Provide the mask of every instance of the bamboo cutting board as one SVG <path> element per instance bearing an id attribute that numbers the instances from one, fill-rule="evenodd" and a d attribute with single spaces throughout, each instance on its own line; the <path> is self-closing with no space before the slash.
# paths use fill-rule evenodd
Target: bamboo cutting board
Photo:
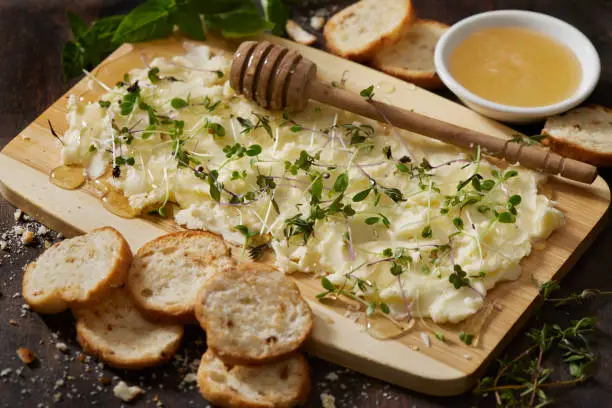
<path id="1" fill-rule="evenodd" d="M 304 296 L 310 303 L 315 314 L 315 328 L 307 350 L 313 354 L 372 376 L 425 393 L 436 395 L 454 395 L 467 391 L 481 374 L 487 362 L 500 351 L 526 320 L 537 297 L 537 289 L 531 280 L 544 281 L 554 278 L 558 279 L 572 267 L 603 226 L 610 199 L 609 187 L 601 177 L 589 186 L 553 178 L 549 184 L 559 208 L 566 216 L 566 225 L 552 235 L 544 248 L 538 249 L 522 262 L 523 272 L 519 280 L 496 287 L 487 297 L 489 310 L 477 345 L 470 348 L 459 341 L 458 334 L 462 329 L 476 325 L 486 315 L 481 313 L 465 323 L 434 328 L 444 333 L 447 341 L 443 343 L 430 334 L 431 346 L 427 347 L 419 334 L 426 329 L 420 321 L 413 330 L 397 340 L 377 340 L 365 333 L 362 325 L 345 317 L 346 305 L 318 303 L 313 296 L 321 291 L 319 280 L 306 276 L 297 276 L 296 280 Z M 49 226 L 69 236 L 110 224 L 122 232 L 135 250 L 147 241 L 167 232 L 182 229 L 169 220 L 151 217 L 135 219 L 122 219 L 107 212 L 96 197 L 92 186 L 87 185 L 79 190 L 62 190 L 49 182 L 48 173 L 59 164 L 59 143 L 50 133 L 47 120 L 51 121 L 60 135 L 67 129 L 65 114 L 68 94 L 75 94 L 87 100 L 96 101 L 104 91 L 87 79 L 83 79 L 9 143 L 0 154 L 0 189 L 6 199 Z M 267 40 L 296 49 L 318 65 L 320 79 L 327 81 L 346 79 L 346 88 L 357 91 L 373 84 L 378 87 L 377 98 L 395 105 L 499 137 L 506 137 L 517 133 L 506 127 L 482 117 L 464 107 L 424 90 L 361 65 L 350 62 L 320 51 L 278 38 L 265 36 Z M 106 84 L 114 84 L 130 69 L 144 66 L 141 57 L 171 56 L 184 53 L 180 39 L 170 39 L 156 42 L 122 46 L 93 72 Z M 216 40 L 209 40 L 211 46 L 231 52 L 237 44 Z"/>

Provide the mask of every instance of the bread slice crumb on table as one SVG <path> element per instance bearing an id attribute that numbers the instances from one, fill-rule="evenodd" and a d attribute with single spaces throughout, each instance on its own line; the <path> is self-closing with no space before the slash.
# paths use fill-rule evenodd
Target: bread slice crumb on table
<path id="1" fill-rule="evenodd" d="M 230 257 L 229 250 L 223 239 L 211 233 L 199 231 L 185 231 L 166 235 L 147 243 L 138 250 L 128 276 L 127 287 L 138 307 L 151 316 L 187 323 L 196 322 L 193 309 L 198 291 L 209 275 L 231 267 L 234 263 Z"/>
<path id="2" fill-rule="evenodd" d="M 590 105 L 571 110 L 561 115 L 550 117 L 546 122 L 542 133 L 548 136 L 542 143 L 550 146 L 552 150 L 563 156 L 590 163 L 599 166 L 612 166 L 612 109 L 597 105 Z"/>
<path id="3" fill-rule="evenodd" d="M 110 227 L 106 227 L 94 230 L 87 234 L 60 242 L 47 249 L 38 259 L 27 266 L 23 277 L 22 290 L 23 297 L 33 310 L 40 313 L 58 313 L 73 305 L 83 304 L 94 300 L 111 287 L 123 284 L 132 260 L 132 254 L 128 244 L 118 231 Z"/>
<path id="4" fill-rule="evenodd" d="M 296 285 L 289 277 L 267 265 L 251 263 L 244 263 L 223 273 L 215 274 L 205 283 L 200 292 L 196 304 L 196 316 L 207 333 L 207 343 L 224 362 L 231 364 L 258 364 L 276 359 L 292 352 L 300 347 L 311 332 L 313 322 L 311 309 L 301 296 Z"/>
<path id="5" fill-rule="evenodd" d="M 410 0 L 395 0 L 391 1 L 373 0 L 362 0 L 333 15 L 326 24 L 323 31 L 327 47 L 331 52 L 342 57 L 358 61 L 367 61 L 383 48 L 396 43 L 409 28 L 416 17 L 412 4 Z"/>
<path id="6" fill-rule="evenodd" d="M 250 408 L 289 408 L 306 402 L 310 389 L 309 369 L 305 358 L 299 353 L 294 353 L 276 362 L 253 366 L 227 365 L 209 349 L 202 357 L 198 372 L 198 385 L 202 396 L 216 406 L 223 408 L 245 407 Z"/>
<path id="7" fill-rule="evenodd" d="M 77 338 L 82 347 L 88 352 L 96 356 L 109 365 L 117 368 L 138 369 L 158 365 L 168 360 L 174 355 L 180 344 L 183 334 L 183 324 L 155 322 L 146 319 L 136 307 L 126 290 L 119 287 L 94 304 L 82 307 L 73 308 L 73 313 L 76 319 Z"/>
<path id="8" fill-rule="evenodd" d="M 311 34 L 303 28 L 293 20 L 290 19 L 286 21 L 285 29 L 289 37 L 293 40 L 299 43 L 306 45 L 310 45 L 316 42 L 317 37 Z"/>
<path id="9" fill-rule="evenodd" d="M 120 399 L 125 402 L 129 402 L 133 400 L 137 397 L 145 392 L 143 389 L 137 386 L 130 386 L 126 383 L 124 381 L 120 381 L 113 389 L 114 396 Z"/>
<path id="10" fill-rule="evenodd" d="M 426 89 L 434 89 L 439 88 L 443 85 L 436 72 L 434 61 L 434 50 L 439 39 L 449 26 L 436 21 L 419 19 L 414 24 L 402 37 L 396 44 L 386 47 L 373 57 L 372 66 L 386 73 L 415 84 Z"/>

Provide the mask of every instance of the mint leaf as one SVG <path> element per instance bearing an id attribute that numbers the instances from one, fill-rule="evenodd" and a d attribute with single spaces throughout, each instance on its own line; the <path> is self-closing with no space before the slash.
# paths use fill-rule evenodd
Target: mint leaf
<path id="1" fill-rule="evenodd" d="M 275 24 L 273 30 L 272 28 L 272 33 L 281 37 L 285 33 L 284 27 L 289 15 L 288 9 L 282 0 L 263 0 L 261 1 L 264 12 L 265 18 L 268 22 Z"/>
<path id="2" fill-rule="evenodd" d="M 175 14 L 175 19 L 180 30 L 183 34 L 192 39 L 200 41 L 205 41 L 205 35 L 202 22 L 198 13 L 190 7 Z"/>
<path id="3" fill-rule="evenodd" d="M 69 11 L 68 10 L 67 16 L 72 33 L 75 39 L 79 39 L 88 29 L 87 23 L 79 16 Z"/>
<path id="4" fill-rule="evenodd" d="M 261 17 L 254 3 L 250 3 L 230 12 L 205 16 L 205 20 L 208 27 L 212 29 L 219 30 L 223 36 L 232 38 L 254 34 L 266 30 L 274 28 L 274 24 L 268 22 Z"/>
<path id="5" fill-rule="evenodd" d="M 133 9 L 123 20 L 114 34 L 113 38 L 113 42 L 117 44 L 128 42 L 136 42 L 149 40 L 164 37 L 172 32 L 173 26 L 170 22 L 169 15 L 176 10 L 176 4 L 174 0 L 150 0 Z"/>
<path id="6" fill-rule="evenodd" d="M 196 12 L 207 15 L 226 13 L 238 8 L 248 5 L 253 2 L 250 0 L 208 0 L 202 1 L 192 0 L 191 5 Z"/>
<path id="7" fill-rule="evenodd" d="M 91 27 L 87 28 L 86 24 L 80 18 L 70 12 L 68 16 L 72 30 L 75 35 L 74 41 L 69 41 L 64 45 L 62 53 L 62 70 L 66 80 L 80 76 L 83 69 L 90 70 L 97 65 L 111 52 L 117 47 L 112 41 L 112 36 L 124 17 L 122 15 L 103 18 L 95 22 Z"/>
<path id="8" fill-rule="evenodd" d="M 81 49 L 73 42 L 70 41 L 65 43 L 63 48 L 61 57 L 62 65 L 62 69 L 65 80 L 76 77 L 80 76 L 82 74 L 82 70 L 84 66 L 84 56 Z"/>

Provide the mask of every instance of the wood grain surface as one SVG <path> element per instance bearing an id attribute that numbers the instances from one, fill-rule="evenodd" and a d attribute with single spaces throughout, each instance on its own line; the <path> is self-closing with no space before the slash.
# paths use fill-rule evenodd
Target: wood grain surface
<path id="1" fill-rule="evenodd" d="M 53 405 L 53 393 L 62 392 L 62 399 L 57 406 L 84 406 L 83 399 L 107 406 L 120 405 L 107 389 L 101 392 L 96 390 L 97 369 L 93 363 L 85 364 L 75 359 L 74 335 L 70 316 L 64 315 L 44 319 L 27 313 L 21 318 L 21 298 L 12 296 L 18 289 L 22 265 L 40 252 L 39 248 L 25 248 L 20 255 L 15 249 L 3 263 L 0 281 L 2 317 L 0 333 L 0 371 L 6 367 L 16 369 L 21 365 L 16 359 L 15 351 L 18 346 L 28 346 L 40 356 L 40 365 L 24 370 L 21 377 L 12 376 L 6 381 L 0 380 L 0 403 L 4 406 L 35 406 L 39 403 Z M 0 7 L 0 28 L 6 39 L 0 47 L 1 64 L 0 77 L 0 117 L 3 121 L 2 138 L 4 144 L 49 104 L 69 87 L 61 82 L 57 58 L 62 41 L 67 38 L 67 25 L 63 15 L 67 2 L 4 2 Z M 320 406 L 319 393 L 330 389 L 337 399 L 337 406 L 472 406 L 476 401 L 470 396 L 443 399 L 426 397 L 348 372 L 340 371 L 338 380 L 325 379 L 327 373 L 338 368 L 312 358 L 315 386 L 308 406 Z M 543 317 L 559 322 L 588 311 L 598 314 L 601 331 L 593 344 L 602 355 L 600 367 L 595 379 L 580 387 L 558 393 L 560 406 L 605 406 L 609 393 L 610 372 L 606 368 L 610 360 L 610 335 L 612 320 L 605 315 L 610 303 L 602 299 L 574 309 L 543 310 Z M 579 2 L 513 1 L 495 5 L 499 7 L 516 7 L 536 9 L 564 18 L 589 34 L 600 51 L 604 68 L 602 84 L 593 97 L 594 102 L 609 103 L 610 72 L 606 70 L 606 62 L 612 59 L 609 28 L 604 24 L 606 15 L 610 19 L 612 8 L 610 2 L 601 1 L 597 12 L 580 7 Z M 132 374 L 106 371 L 105 376 L 117 375 L 131 382 L 143 381 L 145 385 L 154 387 L 138 405 L 153 406 L 156 393 L 167 406 L 207 406 L 196 393 L 177 391 L 182 375 L 178 361 L 175 368 Z M 611 233 L 607 228 L 565 282 L 566 290 L 590 287 L 609 289 L 612 285 L 608 277 L 606 250 L 610 248 Z M 423 0 L 421 15 L 452 22 L 459 18 L 491 7 L 490 2 L 458 1 L 452 6 L 434 7 L 436 2 Z M 69 344 L 70 352 L 65 356 L 56 350 L 51 331 L 59 331 L 59 340 Z M 100 1 L 81 2 L 85 14 L 94 17 L 100 13 Z M 12 209 L 2 202 L 2 228 L 13 226 Z M 114 12 L 130 3 L 105 4 L 102 13 Z M 204 347 L 196 345 L 188 350 L 191 359 L 202 352 Z M 200 334 L 195 331 L 189 334 L 191 344 Z M 510 348 L 516 350 L 521 344 L 520 336 Z M 20 326 L 8 325 L 8 319 L 14 319 Z M 56 381 L 63 378 L 66 384 L 56 387 Z M 553 358 L 548 364 L 559 365 Z M 86 372 L 88 365 L 92 371 Z"/>

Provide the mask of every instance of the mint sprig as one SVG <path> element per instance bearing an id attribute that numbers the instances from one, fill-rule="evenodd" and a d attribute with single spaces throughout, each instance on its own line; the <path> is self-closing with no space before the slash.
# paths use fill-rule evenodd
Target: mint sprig
<path id="1" fill-rule="evenodd" d="M 73 34 L 73 39 L 65 44 L 62 53 L 62 70 L 66 80 L 80 76 L 83 70 L 91 70 L 120 45 L 125 42 L 141 42 L 165 37 L 171 34 L 176 27 L 181 34 L 199 41 L 205 40 L 205 28 L 218 31 L 226 37 L 239 37 L 251 35 L 266 30 L 271 30 L 278 35 L 282 35 L 288 14 L 284 0 L 267 0 L 264 5 L 265 17 L 261 15 L 256 5 L 250 0 L 147 0 L 125 15 L 119 15 L 101 18 L 90 25 L 74 13 L 69 12 L 67 17 Z"/>

